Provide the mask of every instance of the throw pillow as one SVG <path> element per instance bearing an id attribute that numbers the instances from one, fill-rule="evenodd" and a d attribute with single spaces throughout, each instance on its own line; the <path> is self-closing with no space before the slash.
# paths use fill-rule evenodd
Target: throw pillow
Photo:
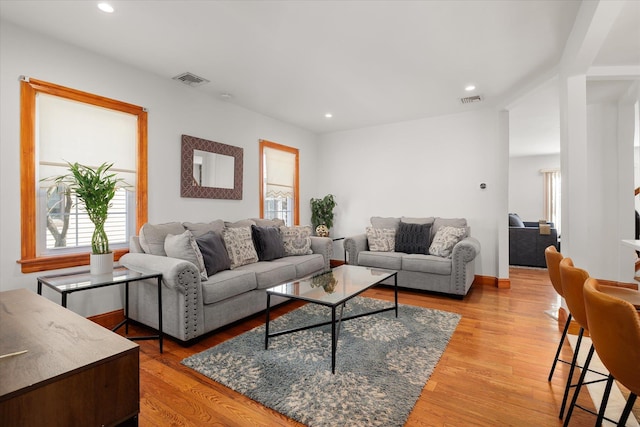
<path id="1" fill-rule="evenodd" d="M 230 268 L 234 269 L 241 266 L 257 262 L 259 260 L 252 240 L 251 227 L 245 227 L 225 228 L 223 235 L 223 237 L 226 249 L 231 262 Z"/>
<path id="2" fill-rule="evenodd" d="M 453 247 L 465 236 L 467 232 L 466 228 L 462 227 L 443 226 L 438 229 L 429 249 L 429 254 L 442 257 L 451 257 Z"/>
<path id="3" fill-rule="evenodd" d="M 401 222 L 395 238 L 395 251 L 410 254 L 429 254 L 430 240 L 430 234 L 431 224 L 425 224 L 407 223 Z"/>
<path id="4" fill-rule="evenodd" d="M 521 227 L 519 228 L 525 227 L 525 225 L 521 218 L 520 218 L 518 214 L 512 213 L 508 213 L 509 219 L 509 226 L 512 227 Z"/>
<path id="5" fill-rule="evenodd" d="M 217 272 L 230 269 L 231 262 L 224 244 L 223 238 L 221 234 L 210 231 L 196 238 L 196 242 L 202 254 L 207 274 L 209 277 L 217 273 Z"/>
<path id="6" fill-rule="evenodd" d="M 366 232 L 369 248 L 370 251 L 377 252 L 389 252 L 395 250 L 395 243 L 396 229 L 382 228 L 366 227 Z"/>
<path id="7" fill-rule="evenodd" d="M 281 258 L 285 255 L 285 251 L 280 231 L 278 227 L 261 227 L 253 225 L 251 228 L 253 241 L 260 261 L 270 261 L 274 259 Z"/>
<path id="8" fill-rule="evenodd" d="M 311 242 L 312 230 L 311 226 L 298 226 L 290 227 L 282 226 L 280 228 L 281 236 L 286 256 L 308 255 L 313 253 L 311 249 Z"/>
<path id="9" fill-rule="evenodd" d="M 170 222 L 172 223 L 156 224 L 145 223 L 141 228 L 139 234 L 139 243 L 145 253 L 154 255 L 167 256 L 164 246 L 165 239 L 168 234 L 178 235 L 185 231 L 184 227 L 179 222 Z"/>
<path id="10" fill-rule="evenodd" d="M 168 257 L 181 259 L 193 263 L 199 270 L 201 280 L 207 280 L 207 273 L 202 255 L 192 234 L 188 229 L 179 235 L 168 234 L 165 239 L 164 244 L 164 249 Z"/>

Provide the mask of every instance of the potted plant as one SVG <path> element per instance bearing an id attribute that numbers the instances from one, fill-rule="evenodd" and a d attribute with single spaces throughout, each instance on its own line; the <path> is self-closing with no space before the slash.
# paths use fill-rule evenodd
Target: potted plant
<path id="1" fill-rule="evenodd" d="M 334 214 L 333 210 L 337 204 L 332 194 L 328 194 L 324 198 L 320 199 L 313 198 L 310 200 L 311 208 L 311 222 L 318 236 L 327 237 L 329 234 L 329 230 L 333 225 Z"/>
<path id="2" fill-rule="evenodd" d="M 114 163 L 104 163 L 96 168 L 76 163 L 67 162 L 69 173 L 53 178 L 56 185 L 64 189 L 69 194 L 75 194 L 84 207 L 94 227 L 91 242 L 91 274 L 97 275 L 111 272 L 113 267 L 113 254 L 110 250 L 107 235 L 104 228 L 111 202 L 117 189 L 125 185 L 124 180 L 110 171 Z"/>

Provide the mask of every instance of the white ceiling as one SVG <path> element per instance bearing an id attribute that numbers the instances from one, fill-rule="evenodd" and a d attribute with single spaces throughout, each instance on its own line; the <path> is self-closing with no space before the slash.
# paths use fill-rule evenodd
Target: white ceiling
<path id="1" fill-rule="evenodd" d="M 497 1 L 236 1 L 110 1 L 116 12 L 107 15 L 96 8 L 97 1 L 84 0 L 58 1 L 0 0 L 0 18 L 129 64 L 168 79 L 187 71 L 209 80 L 208 84 L 193 89 L 220 99 L 220 93 L 231 93 L 229 102 L 320 134 L 330 132 L 459 112 L 485 105 L 499 105 L 539 75 L 552 69 L 559 61 L 580 5 L 578 1 L 547 0 Z M 597 64 L 640 64 L 640 1 L 631 1 L 597 58 Z M 545 127 L 552 126 L 542 114 L 532 111 L 525 101 L 516 105 L 529 115 L 539 117 Z M 553 95 L 547 84 L 545 92 L 532 96 L 536 104 L 548 102 Z M 478 94 L 484 97 L 483 103 L 462 105 L 459 98 Z M 465 92 L 464 87 L 472 83 L 478 87 L 474 92 Z M 324 118 L 325 112 L 333 113 L 333 119 Z"/>

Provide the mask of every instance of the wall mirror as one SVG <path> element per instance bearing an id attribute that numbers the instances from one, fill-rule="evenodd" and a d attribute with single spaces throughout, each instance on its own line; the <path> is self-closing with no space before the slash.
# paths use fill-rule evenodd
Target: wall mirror
<path id="1" fill-rule="evenodd" d="M 243 166 L 243 149 L 241 148 L 182 134 L 181 163 L 181 197 L 231 199 L 242 200 Z"/>

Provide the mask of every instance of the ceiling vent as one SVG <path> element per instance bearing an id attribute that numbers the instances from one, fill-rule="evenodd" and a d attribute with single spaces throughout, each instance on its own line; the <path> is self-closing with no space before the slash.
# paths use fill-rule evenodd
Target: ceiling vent
<path id="1" fill-rule="evenodd" d="M 200 77 L 188 72 L 186 72 L 176 76 L 172 78 L 187 85 L 194 87 L 209 83 L 209 80 Z"/>
<path id="2" fill-rule="evenodd" d="M 461 103 L 463 104 L 467 104 L 472 103 L 481 102 L 483 99 L 481 95 L 474 95 L 476 96 L 472 96 L 460 98 Z"/>

